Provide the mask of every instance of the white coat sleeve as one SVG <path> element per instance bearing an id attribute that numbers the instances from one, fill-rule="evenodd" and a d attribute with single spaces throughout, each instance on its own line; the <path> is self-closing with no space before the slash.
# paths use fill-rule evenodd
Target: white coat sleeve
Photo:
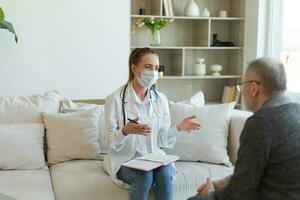
<path id="1" fill-rule="evenodd" d="M 182 131 L 178 131 L 176 125 L 175 125 L 170 128 L 171 122 L 169 108 L 168 101 L 166 97 L 164 95 L 160 94 L 161 95 L 160 100 L 161 98 L 161 109 L 163 109 L 163 115 L 161 119 L 159 120 L 163 120 L 161 122 L 160 130 L 158 136 L 158 143 L 159 147 L 166 148 L 173 148 L 176 142 L 176 137 L 184 133 Z"/>
<path id="2" fill-rule="evenodd" d="M 116 151 L 118 151 L 122 150 L 125 144 L 125 139 L 126 141 L 127 136 L 124 136 L 122 132 L 122 126 L 120 121 L 119 120 L 119 116 L 123 114 L 120 112 L 122 111 L 118 110 L 117 102 L 118 103 L 114 96 L 110 96 L 106 98 L 105 103 L 105 130 L 103 139 L 106 144 L 108 144 L 108 146 Z"/>

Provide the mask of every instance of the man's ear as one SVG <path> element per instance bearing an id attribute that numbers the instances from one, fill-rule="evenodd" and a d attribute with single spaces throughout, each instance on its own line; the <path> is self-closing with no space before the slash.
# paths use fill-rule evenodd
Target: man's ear
<path id="1" fill-rule="evenodd" d="M 251 86 L 252 86 L 251 89 L 251 93 L 253 97 L 256 97 L 257 96 L 262 92 L 261 89 L 260 85 L 254 82 L 253 82 Z"/>

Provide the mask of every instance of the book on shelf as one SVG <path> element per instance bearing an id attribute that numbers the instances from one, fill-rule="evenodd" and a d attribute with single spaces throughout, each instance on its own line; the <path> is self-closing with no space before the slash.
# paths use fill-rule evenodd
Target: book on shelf
<path id="1" fill-rule="evenodd" d="M 173 4 L 173 0 L 168 0 L 169 12 L 169 16 L 172 16 L 173 18 L 174 14 L 174 9 Z"/>
<path id="2" fill-rule="evenodd" d="M 240 91 L 237 90 L 236 86 L 227 86 L 225 85 L 224 87 L 222 99 L 222 103 L 235 102 L 238 104 L 238 103 L 240 99 Z"/>
<path id="3" fill-rule="evenodd" d="M 168 7 L 169 8 L 168 4 L 168 0 L 163 0 L 163 9 L 165 16 L 169 16 L 170 15 L 169 11 Z"/>
<path id="4" fill-rule="evenodd" d="M 174 11 L 173 4 L 172 0 L 163 0 L 163 8 L 165 16 L 174 16 Z"/>
<path id="5" fill-rule="evenodd" d="M 153 154 L 147 154 L 145 155 L 126 162 L 122 163 L 122 166 L 139 170 L 144 171 L 149 171 L 158 168 L 162 166 L 165 166 L 178 160 L 179 158 L 179 156 L 173 155 Z"/>

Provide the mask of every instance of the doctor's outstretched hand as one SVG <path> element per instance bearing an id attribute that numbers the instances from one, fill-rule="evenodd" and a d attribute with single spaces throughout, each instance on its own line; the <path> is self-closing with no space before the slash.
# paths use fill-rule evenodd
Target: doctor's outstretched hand
<path id="1" fill-rule="evenodd" d="M 177 129 L 180 131 L 183 131 L 190 132 L 194 130 L 199 130 L 201 126 L 201 125 L 197 123 L 192 121 L 192 120 L 196 118 L 196 116 L 194 115 L 189 117 L 188 117 L 184 119 L 177 125 Z"/>
<path id="2" fill-rule="evenodd" d="M 145 135 L 145 136 L 149 134 L 151 131 L 151 127 L 149 125 L 145 124 L 139 124 L 138 122 L 138 118 L 135 119 L 125 124 L 125 126 L 123 126 L 122 131 L 123 135 L 127 136 L 129 134 L 136 134 Z"/>

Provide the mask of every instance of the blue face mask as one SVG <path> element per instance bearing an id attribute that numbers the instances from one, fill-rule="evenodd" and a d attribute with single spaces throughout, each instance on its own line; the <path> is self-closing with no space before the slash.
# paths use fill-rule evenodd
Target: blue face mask
<path id="1" fill-rule="evenodd" d="M 156 83 L 156 82 L 158 78 L 158 73 L 159 72 L 150 70 L 146 70 L 141 73 L 141 77 L 139 78 L 138 79 L 139 82 L 141 86 L 149 88 Z"/>

